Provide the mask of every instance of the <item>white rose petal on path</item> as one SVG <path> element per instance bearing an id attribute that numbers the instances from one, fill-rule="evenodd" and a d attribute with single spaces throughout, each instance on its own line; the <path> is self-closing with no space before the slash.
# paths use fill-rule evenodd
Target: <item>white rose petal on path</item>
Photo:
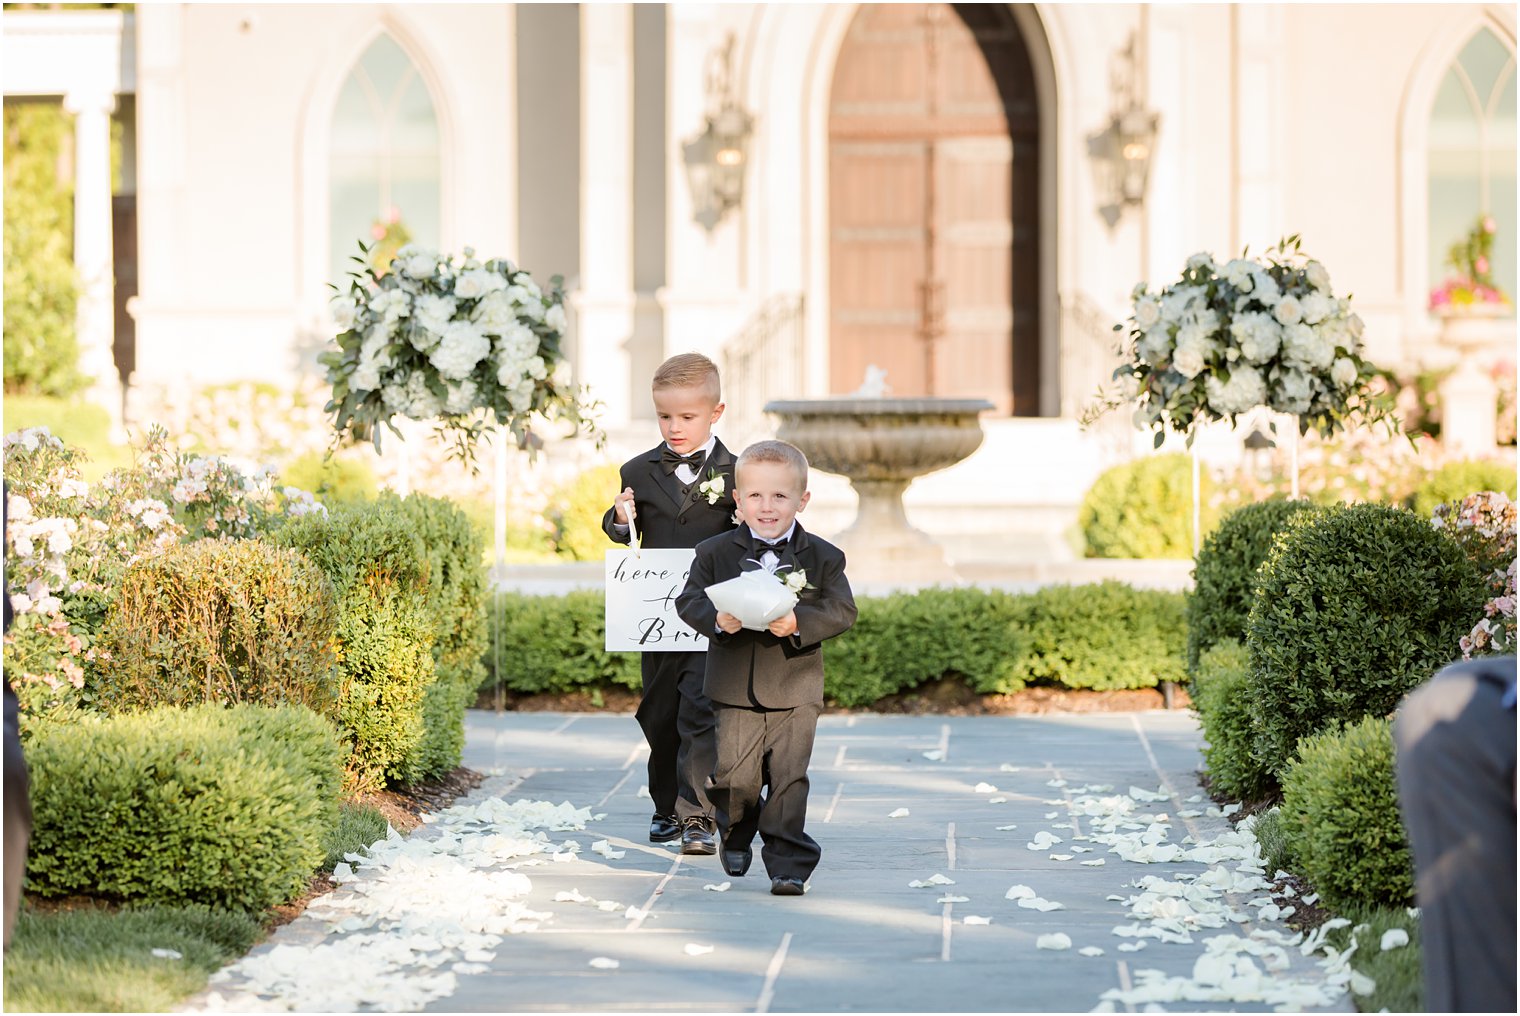
<path id="1" fill-rule="evenodd" d="M 1105 859 L 1100 858 L 1098 859 L 1086 860 L 1079 862 L 1081 865 L 1094 867 L 1103 866 L 1107 863 Z"/>
<path id="2" fill-rule="evenodd" d="M 624 913 L 626 919 L 636 920 L 647 916 L 648 911 L 633 906 L 629 906 Z"/>
<path id="3" fill-rule="evenodd" d="M 907 817 L 911 814 L 908 808 L 898 808 L 889 813 L 887 817 L 892 818 L 900 818 Z"/>
<path id="4" fill-rule="evenodd" d="M 937 749 L 933 750 L 922 752 L 922 757 L 930 761 L 941 761 L 945 756 L 944 751 Z"/>
<path id="5" fill-rule="evenodd" d="M 974 792 L 981 794 L 989 794 L 996 793 L 998 788 L 994 785 L 984 782 L 979 782 L 974 788 Z"/>
<path id="6" fill-rule="evenodd" d="M 1122 952 L 1137 952 L 1146 948 L 1148 943 L 1144 941 L 1137 941 L 1135 942 L 1128 942 L 1119 944 L 1118 949 Z"/>
<path id="7" fill-rule="evenodd" d="M 1034 840 L 1026 844 L 1027 849 L 1035 851 L 1042 851 L 1047 850 L 1055 844 L 1062 842 L 1061 838 L 1055 836 L 1045 831 L 1041 831 L 1035 835 Z"/>
<path id="8" fill-rule="evenodd" d="M 579 893 L 578 889 L 574 889 L 567 891 L 558 891 L 554 897 L 554 902 L 594 902 L 591 898 Z"/>
<path id="9" fill-rule="evenodd" d="M 968 915 L 963 918 L 964 925 L 990 925 L 992 922 L 992 917 Z"/>
<path id="10" fill-rule="evenodd" d="M 1105 955 L 1105 950 L 1099 947 L 1089 946 L 1078 950 L 1079 954 L 1088 957 L 1096 957 Z"/>
<path id="11" fill-rule="evenodd" d="M 589 966 L 598 969 L 616 969 L 621 965 L 617 959 L 606 957 L 594 957 L 589 962 Z"/>
<path id="12" fill-rule="evenodd" d="M 626 855 L 626 851 L 622 850 L 616 850 L 612 848 L 609 841 L 605 840 L 599 840 L 594 842 L 591 848 L 592 852 L 611 860 L 621 859 Z"/>
<path id="13" fill-rule="evenodd" d="M 1068 781 L 1058 778 L 1054 778 L 1046 782 L 1047 786 L 1058 788 L 1064 787 L 1068 785 Z"/>
<path id="14" fill-rule="evenodd" d="M 1056 811 L 1052 811 L 1044 814 L 1044 819 L 1049 820 L 1053 819 L 1058 818 L 1060 813 Z"/>
<path id="15" fill-rule="evenodd" d="M 175 950 L 164 948 L 153 948 L 150 953 L 155 957 L 163 959 L 174 960 L 178 960 L 183 959 L 183 955 L 179 952 Z"/>
<path id="16" fill-rule="evenodd" d="M 597 901 L 597 909 L 606 912 L 615 912 L 623 908 L 622 904 L 616 901 L 608 900 Z"/>
<path id="17" fill-rule="evenodd" d="M 954 880 L 948 878 L 942 874 L 937 873 L 926 880 L 916 880 L 909 883 L 909 888 L 923 888 L 955 884 Z"/>
<path id="18" fill-rule="evenodd" d="M 1065 909 L 1064 904 L 1037 897 L 1026 899 L 1020 899 L 1017 904 L 1020 908 L 1037 910 L 1041 912 L 1046 912 Z"/>
<path id="19" fill-rule="evenodd" d="M 996 796 L 988 798 L 988 803 L 997 804 L 1006 803 L 1009 799 L 1005 796 Z"/>
<path id="20" fill-rule="evenodd" d="M 1369 995 L 1377 989 L 1375 980 L 1360 972 L 1352 970 L 1350 980 L 1350 989 L 1353 994 L 1362 996 Z"/>
<path id="21" fill-rule="evenodd" d="M 1010 887 L 1005 894 L 1005 899 L 1011 900 L 1032 899 L 1038 897 L 1034 890 L 1026 885 L 1017 884 Z"/>
<path id="22" fill-rule="evenodd" d="M 731 881 L 726 881 L 716 884 L 708 884 L 704 885 L 704 891 L 723 892 L 727 892 L 732 886 Z"/>
<path id="23" fill-rule="evenodd" d="M 475 974 L 482 974 L 488 972 L 490 968 L 487 964 L 482 963 L 460 962 L 455 962 L 450 969 L 455 973 L 468 975 Z"/>
<path id="24" fill-rule="evenodd" d="M 1405 930 L 1395 928 L 1385 932 L 1381 938 L 1380 949 L 1385 952 L 1408 945 L 1410 940 L 1408 934 Z"/>
<path id="25" fill-rule="evenodd" d="M 1000 771 L 1003 772 L 1015 773 L 1021 771 L 1021 767 L 1014 766 L 1005 762 L 1004 764 L 1000 765 Z"/>
<path id="26" fill-rule="evenodd" d="M 652 799 L 652 796 L 647 785 L 640 786 L 635 798 L 644 799 Z"/>
<path id="27" fill-rule="evenodd" d="M 715 946 L 695 943 L 687 943 L 684 947 L 685 954 L 689 956 L 696 956 L 709 954 L 715 951 Z"/>
<path id="28" fill-rule="evenodd" d="M 1040 935 L 1036 941 L 1037 948 L 1047 950 L 1066 950 L 1071 948 L 1071 939 L 1065 933 L 1053 933 Z"/>
<path id="29" fill-rule="evenodd" d="M 945 895 L 935 901 L 942 904 L 951 903 L 960 903 L 969 902 L 969 897 L 954 895 Z"/>
<path id="30" fill-rule="evenodd" d="M 1049 859 L 1060 861 L 1068 861 L 1073 859 L 1073 855 L 1069 854 L 1056 854 L 1054 853 L 1049 855 Z"/>
<path id="31" fill-rule="evenodd" d="M 1010 831 L 1018 828 L 1017 824 L 1010 824 L 994 827 L 998 831 Z"/>

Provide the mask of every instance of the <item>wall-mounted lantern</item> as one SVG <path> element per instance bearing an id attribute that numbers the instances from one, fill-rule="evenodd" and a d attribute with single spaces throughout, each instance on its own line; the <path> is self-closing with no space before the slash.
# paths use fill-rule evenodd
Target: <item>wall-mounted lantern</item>
<path id="1" fill-rule="evenodd" d="M 1106 128 L 1088 138 L 1089 154 L 1093 161 L 1099 198 L 1098 212 L 1110 228 L 1115 227 L 1126 207 L 1137 207 L 1143 204 L 1159 125 L 1159 115 L 1144 108 L 1140 98 L 1140 74 L 1136 36 L 1131 34 L 1128 43 L 1115 57 L 1111 73 L 1112 110 Z"/>
<path id="2" fill-rule="evenodd" d="M 754 118 L 739 105 L 733 94 L 731 64 L 734 36 L 730 33 L 723 46 L 709 56 L 705 85 L 707 104 L 704 129 L 699 135 L 683 144 L 684 163 L 693 203 L 693 219 L 710 233 L 730 211 L 742 206 L 745 178 L 748 162 L 748 143 L 752 133 Z"/>

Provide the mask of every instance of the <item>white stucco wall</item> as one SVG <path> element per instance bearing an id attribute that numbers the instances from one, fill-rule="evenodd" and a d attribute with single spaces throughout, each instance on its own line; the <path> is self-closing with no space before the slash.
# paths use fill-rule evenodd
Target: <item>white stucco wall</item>
<path id="1" fill-rule="evenodd" d="M 510 6 L 227 6 L 143 5 L 139 15 L 141 111 L 139 377 L 163 381 L 190 373 L 202 379 L 283 377 L 326 336 L 322 315 L 328 260 L 325 147 L 333 100 L 354 61 L 382 29 L 389 31 L 421 67 L 439 115 L 443 153 L 443 246 L 473 245 L 483 252 L 512 251 L 516 230 L 512 14 Z"/>

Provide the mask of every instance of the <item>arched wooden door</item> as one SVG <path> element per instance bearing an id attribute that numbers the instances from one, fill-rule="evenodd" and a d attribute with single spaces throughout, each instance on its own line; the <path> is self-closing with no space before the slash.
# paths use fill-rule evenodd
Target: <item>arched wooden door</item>
<path id="1" fill-rule="evenodd" d="M 841 48 L 832 85 L 830 115 L 830 387 L 837 394 L 855 390 L 869 365 L 885 367 L 893 394 L 988 398 L 1002 414 L 1035 415 L 1039 413 L 1038 110 L 1028 52 L 1005 4 L 861 4 Z"/>

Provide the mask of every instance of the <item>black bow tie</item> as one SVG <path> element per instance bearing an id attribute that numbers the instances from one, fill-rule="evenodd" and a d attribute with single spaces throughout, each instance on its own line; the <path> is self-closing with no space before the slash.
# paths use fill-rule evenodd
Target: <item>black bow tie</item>
<path id="1" fill-rule="evenodd" d="M 687 465 L 695 471 L 699 470 L 706 457 L 705 451 L 698 451 L 686 456 L 682 456 L 669 447 L 669 445 L 662 446 L 660 461 L 662 469 L 668 475 L 674 474 L 677 467 L 682 464 Z"/>
<path id="2" fill-rule="evenodd" d="M 768 543 L 757 537 L 752 542 L 753 555 L 755 560 L 760 560 L 766 552 L 775 552 L 779 558 L 790 543 L 790 537 L 782 538 L 773 543 Z"/>

